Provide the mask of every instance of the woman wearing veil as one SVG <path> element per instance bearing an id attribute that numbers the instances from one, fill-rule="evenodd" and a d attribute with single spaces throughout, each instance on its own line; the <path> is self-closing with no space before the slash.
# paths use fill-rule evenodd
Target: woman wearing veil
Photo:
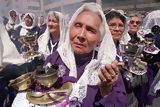
<path id="1" fill-rule="evenodd" d="M 159 67 L 157 66 L 160 61 L 160 54 L 159 49 L 154 47 L 159 47 L 158 45 L 160 41 L 160 36 L 158 29 L 155 32 L 154 27 L 157 27 L 155 26 L 160 25 L 160 10 L 156 10 L 151 12 L 144 18 L 142 26 L 142 29 L 140 31 L 143 37 L 151 37 L 154 42 L 151 44 L 153 44 L 152 47 L 153 48 L 149 47 L 151 50 L 149 51 L 145 50 L 146 54 L 146 60 L 148 64 L 148 68 L 147 72 L 148 82 L 144 85 L 142 86 L 141 91 L 140 93 L 139 91 L 140 96 L 139 97 L 139 102 L 144 106 L 148 105 L 152 105 L 153 104 L 153 100 L 157 97 L 157 90 L 159 90 L 160 89 L 159 82 L 160 75 L 159 71 Z M 157 35 L 154 35 L 155 34 Z"/>
<path id="2" fill-rule="evenodd" d="M 106 19 L 109 26 L 109 28 L 111 32 L 115 45 L 117 49 L 117 60 L 123 64 L 123 66 L 128 66 L 124 64 L 126 64 L 126 63 L 124 56 L 122 52 L 124 50 L 120 50 L 122 49 L 121 46 L 124 45 L 128 44 L 128 43 L 131 39 L 128 33 L 128 27 L 127 23 L 128 19 L 124 14 L 123 10 L 118 10 L 112 9 L 107 13 L 105 15 Z M 123 92 L 127 94 L 129 95 L 127 95 L 128 97 L 128 102 L 130 107 L 130 102 L 132 105 L 133 101 L 135 104 L 136 99 L 134 98 L 133 100 L 132 94 L 128 94 L 128 93 L 132 92 L 130 88 L 127 84 L 129 84 L 128 82 L 130 81 L 126 81 L 125 76 L 124 78 L 124 73 L 127 72 L 123 70 L 125 69 L 121 69 L 121 74 L 123 75 L 124 83 L 122 82 L 121 84 L 123 87 L 125 82 L 126 89 L 123 89 Z M 122 78 L 121 76 L 120 78 Z M 137 107 L 136 105 L 135 107 Z"/>
<path id="3" fill-rule="evenodd" d="M 10 93 L 7 87 L 8 87 L 9 80 L 14 79 L 22 74 L 26 72 L 26 68 L 30 66 L 26 63 L 25 64 L 25 59 L 20 55 L 15 46 L 11 40 L 3 24 L 2 23 L 1 21 L 0 23 L 0 85 L 1 83 L 0 88 L 1 92 L 0 93 L 0 104 L 1 106 L 7 102 L 9 102 L 5 100 L 7 95 L 9 94 L 7 93 Z M 10 99 L 11 103 L 13 99 Z M 6 106 L 8 105 L 3 105 Z"/>
<path id="4" fill-rule="evenodd" d="M 139 33 L 142 37 L 146 38 L 144 37 L 148 37 L 152 39 L 155 39 L 155 43 L 156 47 L 158 47 L 159 49 L 160 45 L 159 42 L 160 44 L 160 35 L 159 37 L 160 33 L 160 27 L 159 29 L 160 25 L 160 20 L 159 22 L 160 18 L 160 10 L 156 10 L 151 12 L 143 19 L 142 27 L 139 31 Z"/>
<path id="5" fill-rule="evenodd" d="M 0 73 L 0 76 L 1 90 L 3 98 L 0 99 L 2 100 L 6 99 L 6 96 L 11 93 L 13 92 L 14 94 L 10 100 L 10 102 L 12 102 L 15 95 L 15 94 L 12 90 L 11 91 L 9 86 L 8 88 L 9 81 L 12 79 L 14 79 L 23 74 L 28 72 L 33 71 L 34 67 L 33 63 L 26 62 L 26 59 L 23 58 L 21 54 L 20 48 L 20 44 L 18 40 L 18 37 L 15 39 L 10 39 L 8 34 L 4 28 L 3 25 L 0 25 L 1 28 L 0 31 L 1 36 L 0 37 L 2 42 L 1 43 L 1 54 L 0 61 L 2 66 L 0 67 L 3 68 Z M 22 29 L 22 30 L 18 32 L 23 34 L 27 33 L 27 29 Z M 18 33 L 16 36 L 19 36 Z M 22 27 L 24 25 L 20 26 Z M 25 23 L 21 23 L 23 24 Z M 17 29 L 19 29 L 18 27 Z M 8 102 L 7 100 L 6 102 Z M 2 103 L 1 105 L 3 105 Z M 2 102 L 3 104 L 3 101 Z"/>
<path id="6" fill-rule="evenodd" d="M 38 49 L 40 53 L 44 54 L 44 56 L 47 56 L 56 50 L 57 48 L 58 47 L 63 43 L 65 42 L 61 40 L 63 39 L 61 39 L 64 34 L 65 36 L 65 28 L 66 30 L 65 23 L 65 18 L 63 14 L 59 12 L 55 11 L 51 11 L 48 13 L 47 22 L 47 28 L 43 34 L 39 36 L 38 41 L 38 45 L 39 49 Z"/>
<path id="7" fill-rule="evenodd" d="M 57 81 L 57 84 L 62 84 L 66 82 L 72 82 L 72 91 L 70 95 L 70 99 L 71 99 L 70 104 L 74 106 L 87 107 L 92 107 L 96 106 L 103 107 L 101 106 L 110 107 L 127 107 L 126 97 L 124 93 L 120 91 L 122 86 L 118 83 L 122 81 L 120 80 L 118 75 L 120 74 L 116 62 L 114 61 L 116 57 L 116 49 L 113 40 L 106 22 L 105 17 L 101 8 L 98 4 L 92 3 L 86 3 L 79 8 L 72 17 L 69 23 L 69 27 L 68 27 L 66 36 L 65 43 L 60 46 L 57 51 L 50 55 L 46 60 L 45 64 L 51 63 L 53 64 L 57 64 L 64 67 L 64 69 L 60 71 L 59 76 L 61 81 Z M 16 102 L 15 100 L 16 107 L 21 103 L 27 102 L 24 97 L 23 100 Z M 76 98 L 75 103 L 72 98 Z M 57 105 L 62 106 L 61 103 Z M 98 48 L 98 52 L 96 51 Z"/>
<path id="8" fill-rule="evenodd" d="M 126 88 L 126 90 L 128 98 L 128 106 L 131 107 L 131 106 L 135 107 L 140 107 L 141 105 L 140 103 L 139 106 L 138 106 L 137 100 L 136 100 L 137 98 L 139 102 L 141 98 L 141 86 L 140 84 L 143 84 L 142 81 L 134 79 L 132 83 L 130 82 L 132 81 L 127 80 L 126 76 L 127 77 L 129 76 L 132 77 L 127 79 L 133 79 L 134 76 L 135 75 L 128 71 L 126 71 L 130 69 L 127 69 L 124 67 L 131 67 L 131 65 L 128 65 L 130 61 L 124 59 L 127 59 L 123 57 L 127 57 L 126 55 L 120 56 L 124 53 L 120 53 L 123 51 L 120 51 L 121 47 L 120 49 L 121 45 L 119 44 L 127 44 L 129 42 L 130 44 L 130 39 L 131 39 L 129 35 L 128 34 L 128 29 L 127 20 L 128 22 L 126 15 L 125 17 L 123 13 L 121 12 L 123 11 L 116 10 L 112 10 L 106 14 L 106 19 L 108 23 L 111 33 L 116 44 L 117 50 L 117 58 L 120 59 L 119 61 L 125 62 L 126 65 L 125 65 L 121 68 L 125 68 L 126 69 L 122 69 L 121 73 L 122 73 L 124 81 Z M 136 81 L 141 81 L 139 82 L 141 83 L 136 86 L 133 86 L 133 83 L 136 83 Z M 146 72 L 146 68 L 144 71 Z M 130 73 L 130 76 L 129 74 Z"/>
<path id="9" fill-rule="evenodd" d="M 32 36 L 32 35 L 36 36 L 37 39 L 42 33 L 41 34 L 40 29 L 39 27 L 35 25 L 35 15 L 32 13 L 26 13 L 23 18 L 23 22 L 21 22 L 21 24 L 17 27 L 15 32 L 11 37 L 11 38 L 17 49 L 19 53 L 22 53 L 22 43 L 20 43 L 19 38 L 22 36 Z M 38 48 L 38 46 L 35 47 Z"/>
<path id="10" fill-rule="evenodd" d="M 13 33 L 14 33 L 15 29 L 19 23 L 18 20 L 19 22 L 18 17 L 18 12 L 14 10 L 10 10 L 9 13 L 9 19 L 6 25 L 5 26 L 7 31 L 10 37 Z"/>

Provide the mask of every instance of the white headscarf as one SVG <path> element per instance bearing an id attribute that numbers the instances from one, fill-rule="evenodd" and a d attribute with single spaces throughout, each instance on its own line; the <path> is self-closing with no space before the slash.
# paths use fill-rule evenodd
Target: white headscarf
<path id="1" fill-rule="evenodd" d="M 18 12 L 15 10 L 10 10 L 9 13 L 9 19 L 8 23 L 11 24 L 15 23 L 18 24 L 18 20 L 19 16 L 18 18 Z M 17 16 L 16 21 L 14 22 L 11 17 L 10 14 L 11 11 L 15 11 Z"/>
<path id="2" fill-rule="evenodd" d="M 25 61 L 23 58 L 18 52 L 15 46 L 12 41 L 11 41 L 7 32 L 2 23 L 0 23 L 0 43 L 1 41 L 0 46 L 0 64 L 4 65 L 9 64 L 17 64 L 19 65 L 24 63 Z"/>
<path id="3" fill-rule="evenodd" d="M 48 46 L 48 42 L 50 37 L 50 32 L 49 34 L 48 25 L 47 28 L 45 31 L 38 39 L 39 52 L 44 54 L 45 55 L 49 55 L 50 53 Z M 64 43 L 65 37 L 66 23 L 65 17 L 62 13 L 55 11 L 50 11 L 48 14 L 48 16 L 50 15 L 54 15 L 55 14 L 59 17 L 59 21 L 60 33 L 60 37 L 58 45 L 58 47 L 62 44 Z M 47 25 L 48 23 L 48 17 L 47 18 Z"/>
<path id="4" fill-rule="evenodd" d="M 98 72 L 101 65 L 107 64 L 111 64 L 111 62 L 115 60 L 116 54 L 116 50 L 115 45 L 112 38 L 109 28 L 106 22 L 104 14 L 101 7 L 98 4 L 94 3 L 86 3 L 80 7 L 73 15 L 69 23 L 69 26 L 67 30 L 66 36 L 65 43 L 63 44 L 57 49 L 63 61 L 70 70 L 69 76 L 72 76 L 77 77 L 77 73 L 75 60 L 74 53 L 71 48 L 69 31 L 72 25 L 76 19 L 79 14 L 84 10 L 87 10 L 98 13 L 102 18 L 102 22 L 100 30 L 101 34 L 102 41 L 98 49 L 98 58 L 96 59 L 92 59 L 89 64 L 85 67 L 84 72 L 80 78 L 77 82 L 73 84 L 73 90 L 71 96 L 75 96 L 79 98 L 80 102 L 81 101 L 86 97 L 87 87 L 88 84 L 93 85 L 97 85 L 100 81 L 98 76 Z"/>
<path id="5" fill-rule="evenodd" d="M 120 40 L 120 44 L 127 44 L 130 39 L 131 39 L 128 33 L 128 20 L 129 20 L 127 16 L 125 16 L 125 14 L 123 10 L 120 10 L 112 9 L 107 13 L 106 14 L 106 15 L 111 12 L 114 11 L 121 14 L 123 17 L 124 15 L 124 17 L 126 20 L 125 25 L 125 29 Z"/>
<path id="6" fill-rule="evenodd" d="M 143 36 L 149 33 L 151 33 L 151 28 L 155 25 L 159 25 L 160 27 L 160 10 L 156 10 L 151 12 L 143 19 L 142 28 L 141 30 L 140 28 L 139 34 Z"/>
<path id="7" fill-rule="evenodd" d="M 31 28 L 35 27 L 36 19 L 35 20 L 35 15 L 32 13 L 26 13 L 23 18 L 22 21 L 22 23 L 21 24 L 24 29 L 33 29 Z M 28 27 L 28 25 L 27 27 L 24 21 L 24 19 L 29 15 L 32 19 L 33 21 L 32 26 Z"/>
<path id="8" fill-rule="evenodd" d="M 31 29 L 35 27 L 36 26 L 35 23 L 35 15 L 32 13 L 26 13 L 23 18 L 21 23 L 20 24 L 22 27 L 20 31 L 20 36 L 22 36 L 27 35 L 28 31 L 27 29 Z M 28 25 L 27 27 L 24 20 L 28 15 L 32 18 L 33 22 L 31 26 L 28 27 Z"/>
<path id="9" fill-rule="evenodd" d="M 11 11 L 15 11 L 17 16 L 16 21 L 15 19 L 15 23 L 13 20 L 10 15 L 10 14 L 9 15 L 9 19 L 7 24 L 6 25 L 6 30 L 8 31 L 12 29 L 16 29 L 16 27 L 17 27 L 19 23 L 18 16 L 18 12 L 14 10 L 10 10 L 9 13 L 10 13 Z M 12 24 L 13 24 L 13 25 L 12 26 Z"/>

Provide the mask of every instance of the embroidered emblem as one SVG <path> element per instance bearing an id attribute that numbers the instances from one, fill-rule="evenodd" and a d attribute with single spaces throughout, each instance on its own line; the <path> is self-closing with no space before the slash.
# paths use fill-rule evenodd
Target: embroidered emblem
<path id="1" fill-rule="evenodd" d="M 58 76 L 61 77 L 66 73 L 66 67 L 63 65 L 59 65 L 59 67 Z"/>

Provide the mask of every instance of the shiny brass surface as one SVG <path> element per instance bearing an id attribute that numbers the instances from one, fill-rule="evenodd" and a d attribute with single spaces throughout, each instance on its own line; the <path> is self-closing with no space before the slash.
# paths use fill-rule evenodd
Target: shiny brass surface
<path id="1" fill-rule="evenodd" d="M 35 35 L 29 35 L 31 36 L 24 35 L 26 36 L 20 36 L 19 41 L 23 44 L 21 48 L 27 47 L 29 48 L 25 48 L 28 50 L 24 52 L 21 53 L 23 53 L 23 57 L 27 59 L 33 56 L 38 54 L 38 53 L 34 48 L 35 44 L 36 46 L 37 40 L 37 39 Z"/>
<path id="2" fill-rule="evenodd" d="M 28 89 L 31 85 L 32 81 L 32 73 L 27 73 L 25 74 L 24 74 L 20 76 L 13 80 L 10 80 L 9 86 L 10 86 L 19 91 L 23 91 Z"/>
<path id="3" fill-rule="evenodd" d="M 57 103 L 58 101 L 59 103 L 67 97 L 65 96 L 69 96 L 72 91 L 72 83 L 68 82 L 66 83 L 64 83 L 60 88 L 53 90 L 55 91 L 49 91 L 51 92 L 44 93 L 44 95 L 37 97 L 33 96 L 33 93 L 31 92 L 27 92 L 26 97 L 30 103 L 31 102 L 33 104 L 45 105 L 48 104 L 53 104 L 53 105 Z M 62 96 L 63 95 L 59 95 L 55 93 L 62 93 L 66 94 Z M 56 100 L 53 100 L 54 99 Z"/>
<path id="4" fill-rule="evenodd" d="M 57 81 L 58 77 L 57 72 L 59 71 L 56 71 L 51 73 L 47 74 L 49 73 L 43 74 L 41 74 L 35 75 L 35 78 L 37 81 L 38 82 L 42 85 L 47 86 L 45 87 L 50 87 Z"/>

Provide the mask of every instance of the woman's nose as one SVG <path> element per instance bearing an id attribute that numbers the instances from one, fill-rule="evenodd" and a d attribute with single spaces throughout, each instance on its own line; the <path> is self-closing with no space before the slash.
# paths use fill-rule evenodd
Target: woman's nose
<path id="1" fill-rule="evenodd" d="M 120 30 L 120 28 L 121 27 L 117 26 L 116 25 L 115 30 Z"/>
<path id="2" fill-rule="evenodd" d="M 79 32 L 78 36 L 79 35 L 81 37 L 85 37 L 86 33 L 85 28 L 82 28 Z"/>
<path id="3" fill-rule="evenodd" d="M 86 36 L 86 32 L 84 28 L 82 28 L 79 32 L 77 36 L 80 41 L 84 41 Z"/>

